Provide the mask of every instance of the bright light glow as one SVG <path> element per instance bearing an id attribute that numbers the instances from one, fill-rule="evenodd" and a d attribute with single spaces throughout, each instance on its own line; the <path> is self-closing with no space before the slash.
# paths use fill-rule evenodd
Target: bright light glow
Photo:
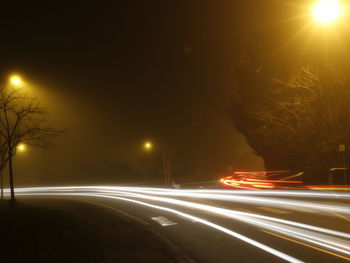
<path id="1" fill-rule="evenodd" d="M 328 24 L 334 21 L 339 17 L 341 13 L 341 9 L 340 0 L 318 0 L 320 1 L 316 2 L 313 8 L 313 15 L 316 21 L 320 23 L 327 24 Z"/>
<path id="2" fill-rule="evenodd" d="M 148 141 L 146 141 L 143 146 L 145 150 L 149 151 L 152 150 L 153 146 L 152 142 Z"/>
<path id="3" fill-rule="evenodd" d="M 17 75 L 12 75 L 9 80 L 12 85 L 18 86 L 22 84 L 23 82 L 21 77 Z"/>
<path id="4" fill-rule="evenodd" d="M 21 143 L 17 145 L 17 151 L 22 152 L 24 152 L 26 149 L 27 148 L 25 144 Z"/>

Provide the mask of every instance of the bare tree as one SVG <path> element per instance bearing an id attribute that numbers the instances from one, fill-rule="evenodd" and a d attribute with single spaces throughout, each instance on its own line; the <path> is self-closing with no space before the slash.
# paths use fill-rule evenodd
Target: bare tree
<path id="1" fill-rule="evenodd" d="M 4 182 L 3 171 L 8 161 L 8 159 L 6 147 L 7 146 L 6 142 L 2 139 L 0 145 L 0 186 L 1 190 L 0 196 L 2 200 L 4 197 Z"/>
<path id="2" fill-rule="evenodd" d="M 335 164 L 335 153 L 337 144 L 344 143 L 349 141 L 349 133 L 346 127 L 350 122 L 350 110 L 349 106 L 350 98 L 350 93 L 347 87 L 348 82 L 346 77 L 338 73 L 332 66 L 323 71 L 317 70 L 312 70 L 306 67 L 301 69 L 291 78 L 287 81 L 274 80 L 275 85 L 274 92 L 270 94 L 269 102 L 270 106 L 251 113 L 253 117 L 261 121 L 267 126 L 284 136 L 288 149 L 296 156 L 302 156 L 306 154 L 316 157 L 318 162 L 322 161 L 330 165 Z"/>
<path id="3" fill-rule="evenodd" d="M 13 157 L 16 153 L 16 148 L 18 144 L 23 143 L 34 146 L 44 148 L 49 148 L 51 139 L 63 132 L 54 128 L 49 125 L 46 116 L 47 114 L 36 98 L 25 95 L 21 89 L 13 87 L 7 83 L 3 83 L 0 87 L 0 135 L 4 143 L 3 152 L 2 151 L 4 163 L 8 163 L 9 179 L 11 194 L 11 201 L 15 201 L 13 173 Z"/>

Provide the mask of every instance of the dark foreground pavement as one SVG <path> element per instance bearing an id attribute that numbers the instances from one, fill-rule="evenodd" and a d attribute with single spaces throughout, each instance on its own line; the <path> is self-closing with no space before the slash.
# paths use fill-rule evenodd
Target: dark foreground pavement
<path id="1" fill-rule="evenodd" d="M 176 262 L 170 249 L 149 233 L 133 222 L 122 216 L 114 214 L 102 208 L 81 202 L 64 200 L 26 199 L 18 202 L 14 210 L 10 210 L 6 201 L 0 202 L 0 262 L 34 262 L 38 263 L 43 262 L 47 263 L 54 262 L 170 262 Z"/>

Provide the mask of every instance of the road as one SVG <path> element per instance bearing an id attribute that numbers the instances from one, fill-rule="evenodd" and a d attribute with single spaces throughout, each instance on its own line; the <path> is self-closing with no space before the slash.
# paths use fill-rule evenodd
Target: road
<path id="1" fill-rule="evenodd" d="M 99 205 L 125 215 L 141 224 L 146 228 L 153 229 L 185 250 L 195 262 L 331 262 L 350 262 L 350 194 L 345 192 L 305 191 L 247 191 L 231 190 L 197 189 L 176 190 L 160 188 L 117 187 L 109 186 L 78 186 L 76 187 L 56 187 L 16 188 L 16 194 L 22 198 L 36 196 L 74 199 Z"/>

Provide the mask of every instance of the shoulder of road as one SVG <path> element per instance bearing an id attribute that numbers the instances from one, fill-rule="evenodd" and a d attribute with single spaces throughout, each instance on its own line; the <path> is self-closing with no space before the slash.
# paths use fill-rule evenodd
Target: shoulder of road
<path id="1" fill-rule="evenodd" d="M 176 262 L 174 252 L 156 237 L 133 221 L 121 215 L 112 214 L 105 209 L 86 203 L 64 200 L 27 199 L 18 201 L 15 208 L 11 209 L 6 201 L 0 201 L 0 223 L 2 227 L 0 238 L 1 249 L 0 262 L 108 262 Z"/>

